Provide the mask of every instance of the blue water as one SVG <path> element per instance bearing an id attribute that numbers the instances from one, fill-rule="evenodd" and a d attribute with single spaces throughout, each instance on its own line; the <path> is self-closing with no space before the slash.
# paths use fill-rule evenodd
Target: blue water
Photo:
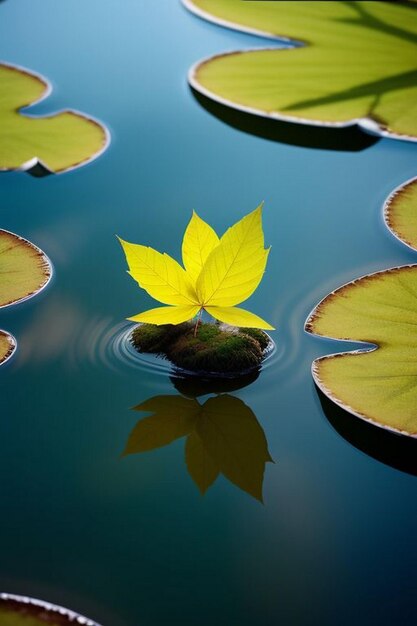
<path id="1" fill-rule="evenodd" d="M 337 350 L 336 343 L 305 335 L 303 322 L 317 301 L 342 283 L 371 271 L 417 261 L 417 256 L 388 234 L 381 217 L 381 203 L 394 187 L 417 173 L 417 145 L 385 139 L 359 152 L 316 150 L 270 141 L 235 129 L 208 113 L 192 96 L 186 82 L 187 69 L 198 59 L 222 51 L 263 44 L 262 40 L 219 28 L 189 15 L 176 0 L 94 0 L 65 3 L 54 0 L 8 0 L 0 5 L 1 58 L 44 74 L 53 82 L 53 95 L 32 110 L 42 114 L 71 106 L 105 121 L 112 134 L 112 145 L 99 160 L 72 173 L 40 179 L 12 172 L 1 176 L 1 227 L 25 236 L 42 248 L 53 261 L 55 272 L 51 285 L 39 297 L 1 312 L 0 325 L 18 337 L 17 356 L 1 369 L 0 465 L 2 504 L 0 527 L 0 590 L 45 598 L 91 616 L 105 626 L 232 626 L 317 626 L 406 626 L 417 623 L 415 596 L 417 487 L 415 476 L 374 458 L 370 447 L 362 451 L 334 428 L 320 405 L 309 371 L 313 358 Z M 129 277 L 115 235 L 166 251 L 179 259 L 181 236 L 194 208 L 220 232 L 260 204 L 265 199 L 264 225 L 267 243 L 272 245 L 267 274 L 247 307 L 276 325 L 277 353 L 254 383 L 231 393 L 250 406 L 266 436 L 274 464 L 266 464 L 263 505 L 221 476 L 202 498 L 186 470 L 183 439 L 152 452 L 121 458 L 126 442 L 140 415 L 129 408 L 159 394 L 178 394 L 167 374 L 132 366 L 119 341 L 126 328 L 125 318 L 153 305 Z"/>

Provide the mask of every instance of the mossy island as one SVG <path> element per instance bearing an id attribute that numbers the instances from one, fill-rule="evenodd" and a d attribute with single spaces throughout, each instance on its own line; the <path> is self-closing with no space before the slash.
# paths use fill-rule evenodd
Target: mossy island
<path id="1" fill-rule="evenodd" d="M 196 331 L 195 325 L 189 322 L 176 325 L 165 325 L 141 324 L 134 329 L 131 336 L 131 343 L 138 352 L 154 354 L 166 358 L 175 366 L 187 371 L 203 375 L 242 375 L 259 367 L 272 346 L 272 342 L 269 336 L 261 330 L 249 328 L 239 328 L 217 323 L 200 323 Z"/>

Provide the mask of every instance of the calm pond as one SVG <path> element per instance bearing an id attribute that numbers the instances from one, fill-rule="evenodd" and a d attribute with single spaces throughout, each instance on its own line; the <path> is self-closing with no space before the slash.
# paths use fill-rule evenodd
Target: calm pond
<path id="1" fill-rule="evenodd" d="M 417 173 L 417 145 L 385 138 L 361 150 L 312 149 L 243 131 L 245 120 L 228 123 L 209 112 L 187 87 L 187 70 L 199 59 L 221 51 L 265 45 L 263 40 L 205 23 L 185 11 L 178 0 L 98 0 L 63 2 L 52 0 L 8 0 L 0 5 L 0 36 L 3 60 L 40 72 L 53 82 L 53 94 L 30 111 L 43 114 L 70 106 L 104 120 L 113 135 L 109 150 L 97 161 L 71 173 L 39 179 L 15 172 L 1 175 L 1 226 L 37 243 L 54 262 L 54 279 L 39 297 L 1 312 L 0 327 L 9 329 L 20 342 L 16 355 L 1 371 L 0 470 L 3 514 L 0 523 L 0 590 L 39 597 L 79 611 L 106 626 L 232 626 L 330 626 L 416 624 L 415 579 L 417 548 L 414 540 L 417 517 L 417 447 L 380 433 L 326 404 L 323 409 L 309 372 L 313 359 L 347 346 L 306 335 L 302 325 L 313 306 L 332 289 L 368 272 L 417 261 L 417 255 L 394 239 L 383 224 L 380 206 L 393 188 Z M 264 505 L 221 475 L 202 497 L 186 469 L 183 438 L 151 452 L 121 458 L 130 434 L 143 414 L 130 409 L 155 396 L 180 394 L 165 371 L 137 364 L 125 347 L 126 318 L 154 305 L 125 272 L 125 261 L 115 235 L 163 250 L 179 259 L 182 234 L 194 208 L 221 233 L 264 200 L 265 242 L 272 247 L 266 276 L 249 307 L 278 328 L 273 334 L 277 349 L 255 382 L 228 392 L 249 406 L 265 434 L 274 463 L 265 464 Z M 211 397 L 202 389 L 201 404 Z"/>

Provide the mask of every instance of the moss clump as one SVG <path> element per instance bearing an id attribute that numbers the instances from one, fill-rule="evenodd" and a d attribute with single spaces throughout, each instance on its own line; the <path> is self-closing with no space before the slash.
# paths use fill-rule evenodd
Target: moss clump
<path id="1" fill-rule="evenodd" d="M 163 325 L 159 326 L 151 324 L 141 324 L 134 329 L 131 337 L 131 341 L 136 350 L 140 352 L 147 353 L 160 354 L 164 355 L 173 341 L 192 327 L 190 323 L 175 325 Z"/>
<path id="2" fill-rule="evenodd" d="M 270 343 L 270 340 L 267 334 L 261 330 L 252 328 L 241 328 L 240 333 L 253 338 L 260 346 L 263 351 L 267 349 Z"/>
<path id="3" fill-rule="evenodd" d="M 267 335 L 261 331 L 253 329 L 241 329 L 204 323 L 199 326 L 196 336 L 194 336 L 194 327 L 190 322 L 175 326 L 170 325 L 160 326 L 145 324 L 139 326 L 132 332 L 132 343 L 139 352 L 153 353 L 165 356 L 176 366 L 189 371 L 205 373 L 216 373 L 220 374 L 245 372 L 259 366 L 263 360 L 264 352 L 270 341 Z"/>

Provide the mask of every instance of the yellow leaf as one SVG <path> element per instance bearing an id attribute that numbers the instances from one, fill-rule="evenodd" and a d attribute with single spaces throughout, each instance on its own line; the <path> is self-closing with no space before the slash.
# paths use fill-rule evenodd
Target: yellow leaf
<path id="1" fill-rule="evenodd" d="M 234 326 L 252 328 L 256 328 L 268 330 L 274 330 L 274 327 L 255 314 L 237 307 L 223 307 L 209 306 L 204 309 L 211 315 L 221 321 Z"/>
<path id="2" fill-rule="evenodd" d="M 264 249 L 264 238 L 261 219 L 262 204 L 257 209 L 228 229 L 221 239 L 219 245 L 210 253 L 197 281 L 196 288 L 199 302 L 206 308 L 207 305 L 224 307 L 233 306 L 247 299 L 255 290 L 261 281 L 265 268 L 269 251 Z"/>
<path id="3" fill-rule="evenodd" d="M 195 290 L 185 270 L 173 259 L 169 255 L 160 253 L 152 248 L 136 244 L 132 244 L 119 239 L 125 253 L 130 275 L 138 282 L 139 286 L 148 292 L 154 298 L 165 304 L 174 305 L 188 305 L 198 303 Z"/>
<path id="4" fill-rule="evenodd" d="M 172 324 L 179 324 L 193 318 L 198 312 L 200 308 L 198 305 L 191 305 L 189 306 L 176 306 L 158 307 L 144 312 L 129 318 L 130 321 L 141 323 L 149 323 L 157 325 Z"/>
<path id="5" fill-rule="evenodd" d="M 205 222 L 194 212 L 185 232 L 182 247 L 182 257 L 184 266 L 194 284 L 195 284 L 208 257 L 211 252 L 219 243 L 219 238 L 211 226 Z"/>
<path id="6" fill-rule="evenodd" d="M 155 308 L 130 318 L 131 321 L 157 324 L 179 324 L 192 318 L 204 309 L 216 318 L 233 325 L 252 328 L 273 329 L 267 322 L 255 315 L 242 309 L 232 309 L 235 305 L 245 300 L 255 291 L 261 280 L 266 266 L 269 250 L 264 248 L 264 238 L 262 226 L 262 204 L 257 209 L 229 228 L 220 240 L 213 229 L 194 212 L 185 232 L 182 248 L 183 259 L 186 270 L 167 254 L 162 254 L 149 247 L 129 243 L 120 239 L 129 267 L 129 273 L 151 296 L 163 303 L 171 306 Z"/>

